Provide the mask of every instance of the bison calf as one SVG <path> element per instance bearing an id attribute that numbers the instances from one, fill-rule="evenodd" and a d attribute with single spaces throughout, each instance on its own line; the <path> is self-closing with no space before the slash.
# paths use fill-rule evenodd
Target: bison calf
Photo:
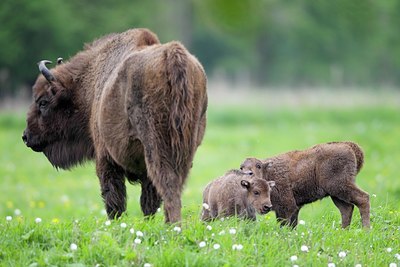
<path id="1" fill-rule="evenodd" d="M 329 196 L 340 211 L 342 219 L 342 228 L 350 226 L 354 205 L 356 205 L 360 211 L 363 227 L 370 228 L 370 208 L 369 195 L 355 185 L 355 177 L 359 172 L 363 164 L 364 155 L 361 149 L 357 144 L 350 142 L 329 142 L 331 143 L 319 144 L 302 151 L 293 151 L 281 154 L 261 161 L 254 158 L 247 158 L 241 165 L 240 169 L 245 172 L 262 176 L 266 181 L 276 181 L 276 190 L 271 191 L 271 201 L 278 220 L 283 224 L 288 224 L 295 228 L 297 224 L 299 210 L 304 205 Z"/>
<path id="2" fill-rule="evenodd" d="M 254 174 L 250 175 L 237 170 L 232 170 L 227 172 L 224 176 L 218 178 L 207 185 L 203 193 L 203 207 L 201 219 L 207 221 L 219 217 L 231 216 L 236 215 L 243 218 L 255 220 L 257 211 L 262 214 L 269 212 L 272 206 L 270 198 L 270 190 L 276 183 L 272 181 L 265 181 L 264 179 L 256 177 Z"/>

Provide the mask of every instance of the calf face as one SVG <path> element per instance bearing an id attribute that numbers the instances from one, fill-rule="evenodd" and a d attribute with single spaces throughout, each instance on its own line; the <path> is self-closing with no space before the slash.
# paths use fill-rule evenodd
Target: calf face
<path id="1" fill-rule="evenodd" d="M 263 167 L 263 163 L 259 160 L 255 158 L 246 158 L 244 162 L 240 165 L 240 169 L 241 171 L 250 175 L 254 175 L 253 174 L 257 177 L 263 177 L 263 170 L 262 172 Z"/>
<path id="2" fill-rule="evenodd" d="M 275 186 L 275 181 L 266 181 L 260 178 L 254 178 L 249 181 L 247 180 L 242 180 L 241 183 L 242 186 L 247 189 L 248 193 L 248 201 L 254 208 L 258 213 L 262 214 L 266 214 L 271 210 L 272 206 L 271 202 L 270 197 L 271 188 Z"/>

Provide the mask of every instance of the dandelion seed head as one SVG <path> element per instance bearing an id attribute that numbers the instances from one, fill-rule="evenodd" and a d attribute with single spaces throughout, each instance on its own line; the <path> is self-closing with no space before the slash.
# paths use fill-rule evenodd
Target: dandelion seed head
<path id="1" fill-rule="evenodd" d="M 362 267 L 362 265 L 360 264 L 356 264 L 355 267 Z"/>
<path id="2" fill-rule="evenodd" d="M 202 248 L 206 246 L 206 242 L 205 241 L 201 241 L 199 244 L 199 247 Z"/>
<path id="3" fill-rule="evenodd" d="M 135 244 L 141 244 L 142 240 L 138 238 L 137 237 L 134 241 Z"/>
<path id="4" fill-rule="evenodd" d="M 225 234 L 225 230 L 222 230 L 221 233 L 220 231 L 218 235 L 224 235 Z"/>
<path id="5" fill-rule="evenodd" d="M 106 227 L 107 226 L 111 225 L 111 221 L 109 220 L 108 219 L 105 223 Z"/>
<path id="6" fill-rule="evenodd" d="M 70 250 L 75 251 L 77 250 L 78 246 L 74 243 L 73 242 L 70 246 Z"/>
<path id="7" fill-rule="evenodd" d="M 131 229 L 129 230 L 131 234 L 135 234 L 133 233 L 135 232 L 133 228 L 129 228 Z"/>
<path id="8" fill-rule="evenodd" d="M 328 267 L 335 267 L 336 266 L 335 263 L 328 263 Z"/>
<path id="9" fill-rule="evenodd" d="M 235 228 L 231 228 L 230 230 L 229 228 L 229 233 L 232 234 L 236 234 L 236 232 L 237 232 Z"/>
<path id="10" fill-rule="evenodd" d="M 391 251 L 392 253 L 392 248 L 389 247 L 385 250 L 390 253 Z"/>
<path id="11" fill-rule="evenodd" d="M 176 225 L 173 229 L 173 231 L 177 232 L 178 233 L 182 232 L 181 231 L 181 227 L 177 226 Z"/>
<path id="12" fill-rule="evenodd" d="M 395 257 L 398 258 L 396 259 L 400 261 L 400 254 L 395 254 Z"/>
<path id="13" fill-rule="evenodd" d="M 216 251 L 217 250 L 220 248 L 220 245 L 218 244 L 214 244 L 213 247 Z"/>
<path id="14" fill-rule="evenodd" d="M 152 267 L 152 264 L 148 263 L 146 263 L 145 262 L 144 267 Z"/>
<path id="15" fill-rule="evenodd" d="M 121 229 L 122 228 L 126 228 L 127 226 L 127 224 L 123 222 L 123 223 L 120 224 Z"/>
<path id="16" fill-rule="evenodd" d="M 389 267 L 397 267 L 397 264 L 395 263 L 391 263 L 390 262 Z"/>
<path id="17" fill-rule="evenodd" d="M 12 216 L 6 216 L 6 220 L 9 221 L 13 220 L 12 219 Z"/>
<path id="18" fill-rule="evenodd" d="M 292 262 L 297 260 L 299 258 L 295 255 L 294 255 L 290 257 L 290 259 Z"/>
<path id="19" fill-rule="evenodd" d="M 302 245 L 301 247 L 301 251 L 306 252 L 310 251 L 309 250 L 309 249 L 306 245 Z"/>
<path id="20" fill-rule="evenodd" d="M 305 221 L 303 220 L 299 220 L 298 224 L 299 223 L 301 225 L 305 225 Z"/>
<path id="21" fill-rule="evenodd" d="M 14 212 L 15 215 L 17 216 L 21 215 L 21 210 L 19 209 L 15 209 Z"/>
<path id="22" fill-rule="evenodd" d="M 105 215 L 107 215 L 107 213 L 105 209 L 102 209 L 100 212 L 100 214 L 104 216 Z"/>
<path id="23" fill-rule="evenodd" d="M 161 208 L 159 208 L 158 207 L 157 212 L 161 212 Z"/>
<path id="24" fill-rule="evenodd" d="M 35 219 L 35 221 L 37 224 L 42 222 L 42 219 L 38 217 L 38 218 Z"/>
<path id="25" fill-rule="evenodd" d="M 207 225 L 206 229 L 208 230 L 212 230 L 212 226 L 208 225 Z"/>
<path id="26" fill-rule="evenodd" d="M 341 258 L 347 257 L 345 256 L 347 255 L 346 252 L 342 251 L 338 253 L 338 256 Z"/>

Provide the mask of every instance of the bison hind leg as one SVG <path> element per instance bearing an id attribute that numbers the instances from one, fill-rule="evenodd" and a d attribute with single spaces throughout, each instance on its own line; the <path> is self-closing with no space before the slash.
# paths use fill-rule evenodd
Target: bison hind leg
<path id="1" fill-rule="evenodd" d="M 342 228 L 346 228 L 350 225 L 354 208 L 354 205 L 341 200 L 339 198 L 332 196 L 331 197 L 334 203 L 339 210 L 341 214 L 342 222 Z"/>
<path id="2" fill-rule="evenodd" d="M 155 214 L 160 206 L 161 206 L 162 200 L 161 196 L 158 193 L 155 187 L 151 182 L 151 181 L 147 179 L 141 183 L 142 190 L 140 200 L 141 208 L 145 216 L 150 216 Z"/>

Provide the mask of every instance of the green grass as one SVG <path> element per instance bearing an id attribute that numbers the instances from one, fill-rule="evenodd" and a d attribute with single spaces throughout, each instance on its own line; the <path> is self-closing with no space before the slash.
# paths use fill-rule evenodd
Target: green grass
<path id="1" fill-rule="evenodd" d="M 329 262 L 340 266 L 353 266 L 358 263 L 364 266 L 389 266 L 390 262 L 400 264 L 400 231 L 400 177 L 399 173 L 400 151 L 400 108 L 379 106 L 372 107 L 316 108 L 269 109 L 265 107 L 245 106 L 212 106 L 208 110 L 208 126 L 205 138 L 196 155 L 194 164 L 183 195 L 183 219 L 180 232 L 163 223 L 164 217 L 161 211 L 151 220 L 143 220 L 138 201 L 140 191 L 138 186 L 128 185 L 128 210 L 126 215 L 108 225 L 100 195 L 100 189 L 92 162 L 68 171 L 57 171 L 51 167 L 44 155 L 36 153 L 25 147 L 21 140 L 21 135 L 25 125 L 24 114 L 0 114 L 0 266 L 144 266 L 147 262 L 153 266 L 293 266 L 327 266 Z M 361 145 L 365 153 L 365 164 L 357 178 L 357 184 L 371 195 L 371 231 L 362 230 L 358 210 L 355 210 L 351 227 L 347 230 L 340 229 L 340 214 L 329 198 L 306 206 L 300 213 L 300 219 L 306 222 L 293 230 L 278 227 L 273 213 L 258 217 L 257 222 L 240 221 L 234 218 L 205 224 L 199 221 L 202 190 L 209 181 L 225 173 L 228 169 L 237 168 L 245 157 L 252 156 L 263 158 L 289 150 L 306 148 L 314 144 L 336 140 L 353 140 Z M 234 244 L 244 246 L 240 251 L 231 249 Z M 308 252 L 300 251 L 303 245 L 308 247 Z M 141 231 L 144 237 L 136 237 L 137 231 Z M 77 244 L 77 250 L 71 250 L 71 244 Z M 339 252 L 346 252 L 346 257 L 339 257 Z M 297 261 L 291 262 L 291 256 L 297 256 Z M 135 243 L 136 238 L 141 240 L 140 244 Z M 205 247 L 198 246 L 204 240 Z M 40 224 L 34 221 L 40 217 Z M 233 228 L 237 233 L 229 233 Z"/>

